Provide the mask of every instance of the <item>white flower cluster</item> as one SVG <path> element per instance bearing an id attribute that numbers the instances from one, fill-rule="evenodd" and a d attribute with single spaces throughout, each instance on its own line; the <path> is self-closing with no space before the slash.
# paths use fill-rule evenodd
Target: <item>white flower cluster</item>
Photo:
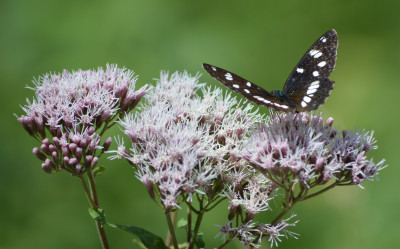
<path id="1" fill-rule="evenodd" d="M 232 168 L 227 159 L 237 154 L 243 135 L 255 122 L 259 120 L 260 116 L 251 111 L 252 106 L 248 105 L 246 109 L 237 109 L 233 107 L 239 103 L 229 94 L 223 96 L 221 89 L 204 88 L 202 84 L 198 84 L 198 76 L 193 77 L 186 73 L 173 73 L 170 78 L 167 73 L 162 73 L 161 77 L 156 86 L 146 97 L 146 103 L 141 112 L 129 115 L 120 123 L 123 127 L 125 134 L 130 138 L 132 145 L 128 154 L 125 150 L 119 148 L 120 154 L 138 167 L 137 176 L 143 181 L 156 186 L 163 204 L 166 209 L 179 206 L 180 201 L 190 201 L 195 193 L 201 194 L 213 192 L 213 184 L 224 174 L 227 182 L 231 182 L 234 176 L 241 173 L 242 169 L 235 174 L 227 174 Z"/>

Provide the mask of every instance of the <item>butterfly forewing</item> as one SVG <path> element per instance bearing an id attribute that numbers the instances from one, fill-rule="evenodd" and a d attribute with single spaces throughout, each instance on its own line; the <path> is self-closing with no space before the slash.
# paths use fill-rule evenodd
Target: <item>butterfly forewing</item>
<path id="1" fill-rule="evenodd" d="M 333 88 L 334 81 L 328 79 L 329 74 L 334 70 L 336 59 L 338 40 L 336 30 L 330 30 L 322 36 L 311 46 L 291 73 L 286 82 L 283 90 L 288 97 L 299 106 L 296 108 L 300 111 L 307 111 L 317 109 L 319 105 L 323 104 Z"/>
<path id="2" fill-rule="evenodd" d="M 285 102 L 277 100 L 277 98 L 267 91 L 253 83 L 239 76 L 221 68 L 204 63 L 203 66 L 206 71 L 213 77 L 219 81 L 224 85 L 234 91 L 240 94 L 259 105 L 264 105 L 275 109 L 281 111 L 291 111 L 289 106 Z"/>

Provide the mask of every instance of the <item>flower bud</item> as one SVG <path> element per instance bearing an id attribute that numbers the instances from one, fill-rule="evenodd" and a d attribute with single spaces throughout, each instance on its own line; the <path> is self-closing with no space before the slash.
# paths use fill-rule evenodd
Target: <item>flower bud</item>
<path id="1" fill-rule="evenodd" d="M 236 199 L 231 199 L 231 201 L 229 207 L 228 220 L 231 220 L 236 216 L 234 215 L 241 214 L 242 210 L 240 206 L 240 204 L 238 200 Z"/>
<path id="2" fill-rule="evenodd" d="M 71 138 L 69 139 L 73 142 L 72 143 L 78 144 L 82 141 L 81 140 L 80 136 L 75 135 L 71 133 L 69 137 Z"/>
<path id="3" fill-rule="evenodd" d="M 323 174 L 322 182 L 324 183 L 328 182 L 331 178 L 332 176 L 328 171 L 324 171 Z"/>
<path id="4" fill-rule="evenodd" d="M 72 152 L 76 152 L 74 151 L 78 148 L 77 144 L 73 143 L 72 143 L 70 145 L 69 143 L 69 148 Z"/>
<path id="5" fill-rule="evenodd" d="M 371 151 L 370 150 L 372 146 L 371 143 L 367 141 L 367 143 L 366 141 L 362 150 L 365 152 Z"/>
<path id="6" fill-rule="evenodd" d="M 153 199 L 154 201 L 155 197 L 153 185 L 149 178 L 147 174 L 146 174 L 141 177 L 141 180 L 143 184 L 144 184 L 152 200 Z"/>
<path id="7" fill-rule="evenodd" d="M 70 158 L 68 164 L 74 166 L 78 164 L 78 162 L 77 158 Z"/>
<path id="8" fill-rule="evenodd" d="M 42 140 L 42 144 L 46 144 L 44 145 L 48 146 L 50 145 L 50 142 L 48 138 L 46 138 Z"/>
<path id="9" fill-rule="evenodd" d="M 18 118 L 18 121 L 28 133 L 28 134 L 32 136 L 34 133 L 32 129 L 32 126 L 29 124 L 28 117 L 24 116 L 20 116 L 22 117 Z"/>
<path id="10" fill-rule="evenodd" d="M 55 145 L 54 144 L 50 144 L 49 146 L 49 150 L 52 152 L 56 151 L 57 149 Z"/>
<path id="11" fill-rule="evenodd" d="M 52 154 L 52 158 L 55 163 L 58 164 L 59 160 L 57 151 L 53 151 Z"/>
<path id="12" fill-rule="evenodd" d="M 69 151 L 70 153 L 70 151 L 68 146 L 64 146 L 61 148 L 63 156 L 65 157 L 69 157 L 70 155 Z"/>
<path id="13" fill-rule="evenodd" d="M 86 150 L 86 149 L 88 145 L 87 141 L 85 140 L 87 139 L 82 139 L 79 144 L 79 146 L 82 150 Z"/>
<path id="14" fill-rule="evenodd" d="M 128 86 L 127 82 L 125 82 L 119 86 L 115 93 L 115 96 L 118 98 L 122 98 L 126 94 L 128 90 Z"/>
<path id="15" fill-rule="evenodd" d="M 46 154 L 50 156 L 51 154 L 51 153 L 47 145 L 46 144 L 42 144 L 40 148 L 41 150 L 42 151 Z"/>
<path id="16" fill-rule="evenodd" d="M 53 137 L 53 141 L 54 145 L 58 148 L 60 147 L 60 139 L 57 137 Z"/>
<path id="17" fill-rule="evenodd" d="M 45 128 L 43 118 L 41 115 L 40 117 L 36 117 L 34 118 L 37 130 L 42 137 L 45 137 L 46 136 L 45 132 Z"/>
<path id="18" fill-rule="evenodd" d="M 135 108 L 138 103 L 139 103 L 141 99 L 147 92 L 146 90 L 139 89 L 139 90 L 135 92 L 135 100 L 131 103 L 130 108 L 131 109 Z"/>
<path id="19" fill-rule="evenodd" d="M 103 151 L 107 151 L 109 148 L 112 142 L 112 138 L 110 137 L 108 138 L 107 138 L 103 145 Z"/>
<path id="20" fill-rule="evenodd" d="M 323 157 L 319 157 L 316 159 L 315 166 L 315 172 L 321 172 L 323 170 L 324 164 L 324 159 Z"/>
<path id="21" fill-rule="evenodd" d="M 88 154 L 85 158 L 84 162 L 84 166 L 87 167 L 89 167 L 90 166 L 93 159 L 93 156 L 89 155 Z"/>
<path id="22" fill-rule="evenodd" d="M 38 147 L 34 147 L 32 152 L 33 152 L 34 155 L 40 160 L 44 161 L 46 159 L 46 155 L 42 153 Z"/>
<path id="23" fill-rule="evenodd" d="M 67 156 L 64 156 L 63 159 L 65 165 L 69 165 L 69 160 L 71 159 Z"/>
<path id="24" fill-rule="evenodd" d="M 103 111 L 100 116 L 97 120 L 97 125 L 100 125 L 112 115 L 111 109 L 107 109 Z"/>
<path id="25" fill-rule="evenodd" d="M 81 164 L 77 164 L 74 168 L 76 174 L 82 173 L 81 172 L 82 168 Z"/>
<path id="26" fill-rule="evenodd" d="M 49 174 L 52 173 L 52 169 L 50 164 L 47 160 L 49 159 L 47 159 L 46 162 L 42 163 L 42 168 L 45 172 Z"/>
<path id="27" fill-rule="evenodd" d="M 63 133 L 61 129 L 59 128 L 58 127 L 56 137 L 61 138 L 63 135 Z"/>
<path id="28" fill-rule="evenodd" d="M 325 125 L 327 126 L 325 127 L 332 127 L 334 119 L 331 117 L 329 117 L 326 121 Z"/>
<path id="29" fill-rule="evenodd" d="M 92 126 L 91 126 L 87 129 L 87 133 L 90 135 L 93 135 L 95 131 L 95 128 Z"/>
<path id="30" fill-rule="evenodd" d="M 94 157 L 91 162 L 91 165 L 92 169 L 96 166 L 98 161 L 98 157 Z"/>
<path id="31" fill-rule="evenodd" d="M 88 146 L 93 139 L 93 136 L 91 135 L 85 134 L 84 136 L 84 140 L 86 141 L 83 142 L 82 140 L 81 143 L 85 143 L 88 145 L 84 148 L 86 148 Z"/>
<path id="32" fill-rule="evenodd" d="M 81 147 L 77 147 L 74 153 L 78 161 L 80 161 L 80 160 L 82 157 L 82 148 Z"/>

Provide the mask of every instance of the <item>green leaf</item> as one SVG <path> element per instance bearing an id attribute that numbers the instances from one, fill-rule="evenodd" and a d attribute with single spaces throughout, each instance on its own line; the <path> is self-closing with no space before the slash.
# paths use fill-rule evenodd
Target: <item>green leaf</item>
<path id="1" fill-rule="evenodd" d="M 98 166 L 100 167 L 96 167 L 93 171 L 95 176 L 98 176 L 102 174 L 106 169 L 106 167 L 104 166 Z"/>
<path id="2" fill-rule="evenodd" d="M 196 239 L 195 243 L 198 248 L 205 248 L 205 243 L 203 239 L 203 233 L 198 233 L 197 237 L 196 235 Z"/>
<path id="3" fill-rule="evenodd" d="M 180 228 L 186 228 L 188 224 L 187 220 L 182 218 L 183 219 L 180 219 L 177 223 L 177 227 Z"/>
<path id="4" fill-rule="evenodd" d="M 104 209 L 100 209 L 96 210 L 94 208 L 90 207 L 89 209 L 89 213 L 91 217 L 97 221 L 99 221 L 103 226 L 105 223 L 105 214 L 103 210 Z"/>
<path id="5" fill-rule="evenodd" d="M 107 223 L 110 227 L 117 228 L 124 231 L 131 233 L 139 237 L 143 244 L 149 249 L 169 249 L 165 244 L 162 238 L 144 229 L 137 227 L 133 226 L 119 225 L 115 224 Z"/>

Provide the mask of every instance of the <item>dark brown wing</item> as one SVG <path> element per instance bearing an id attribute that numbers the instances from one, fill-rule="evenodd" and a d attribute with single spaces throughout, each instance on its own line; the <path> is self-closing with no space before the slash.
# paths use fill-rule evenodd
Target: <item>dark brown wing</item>
<path id="1" fill-rule="evenodd" d="M 320 105 L 324 103 L 330 92 L 333 88 L 334 81 L 329 80 L 328 77 L 335 67 L 337 53 L 338 39 L 336 31 L 332 29 L 327 32 L 318 39 L 308 50 L 293 70 L 285 83 L 283 91 L 296 106 L 298 111 L 308 111 L 317 109 Z"/>
<path id="2" fill-rule="evenodd" d="M 295 111 L 288 104 L 283 101 L 281 101 L 269 92 L 260 87 L 253 83 L 239 76 L 221 68 L 204 63 L 203 68 L 213 77 L 219 81 L 224 85 L 234 91 L 240 94 L 259 105 L 264 105 L 279 111 L 290 112 Z"/>

